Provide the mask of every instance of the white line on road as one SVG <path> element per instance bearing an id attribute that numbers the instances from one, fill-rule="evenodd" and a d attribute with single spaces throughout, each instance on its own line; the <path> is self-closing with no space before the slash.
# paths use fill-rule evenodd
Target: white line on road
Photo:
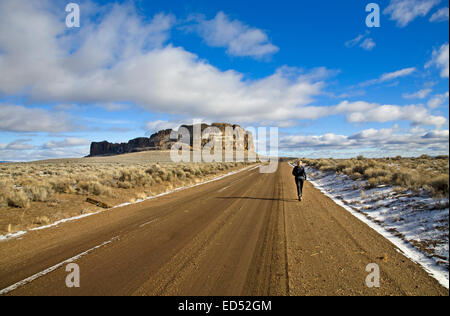
<path id="1" fill-rule="evenodd" d="M 143 224 L 139 226 L 141 228 L 156 221 L 157 221 L 157 219 L 153 219 L 155 220 L 152 220 Z"/>
<path id="2" fill-rule="evenodd" d="M 51 272 L 52 272 L 66 264 L 73 262 L 93 251 L 104 246 L 113 242 L 119 239 L 119 235 L 101 244 L 79 254 L 64 261 L 44 270 L 44 271 L 35 274 L 6 288 L 0 291 L 0 295 L 3 295 L 25 285 Z"/>
<path id="3" fill-rule="evenodd" d="M 229 185 L 223 188 L 218 191 L 219 193 L 222 192 L 227 189 L 234 185 L 236 183 L 243 180 L 247 175 L 245 177 L 238 179 L 234 181 Z M 257 166 L 253 167 L 255 168 L 248 169 L 248 173 L 249 172 L 259 167 L 259 165 Z"/>
<path id="4" fill-rule="evenodd" d="M 232 186 L 230 185 L 227 186 L 219 190 L 218 192 L 222 192 L 228 188 Z"/>

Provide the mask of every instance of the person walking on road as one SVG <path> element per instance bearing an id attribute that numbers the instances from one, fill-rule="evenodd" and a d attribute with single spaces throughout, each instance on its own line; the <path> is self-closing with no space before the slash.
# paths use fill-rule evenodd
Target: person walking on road
<path id="1" fill-rule="evenodd" d="M 299 201 L 302 201 L 303 189 L 304 181 L 306 181 L 307 177 L 302 161 L 298 161 L 297 166 L 295 166 L 292 172 L 292 174 L 295 178 L 295 180 L 297 188 L 298 197 Z"/>

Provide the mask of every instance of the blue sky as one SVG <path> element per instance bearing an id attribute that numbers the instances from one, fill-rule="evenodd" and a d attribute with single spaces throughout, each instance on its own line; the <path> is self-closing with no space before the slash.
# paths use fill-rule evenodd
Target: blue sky
<path id="1" fill-rule="evenodd" d="M 64 157 L 78 157 L 88 154 L 90 141 L 122 142 L 197 119 L 207 122 L 235 122 L 245 127 L 279 126 L 280 154 L 317 157 L 379 156 L 436 154 L 448 154 L 449 99 L 448 95 L 449 65 L 448 0 L 395 0 L 373 1 L 380 6 L 380 28 L 366 27 L 366 5 L 372 1 L 186 1 L 78 1 L 81 15 L 80 28 L 66 28 L 66 1 L 34 1 L 0 0 L 0 160 L 17 161 Z"/>

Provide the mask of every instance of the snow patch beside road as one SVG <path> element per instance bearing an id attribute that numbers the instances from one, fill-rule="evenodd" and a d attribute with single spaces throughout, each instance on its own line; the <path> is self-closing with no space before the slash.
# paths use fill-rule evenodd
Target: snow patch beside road
<path id="1" fill-rule="evenodd" d="M 449 285 L 449 201 L 448 197 L 438 199 L 428 196 L 423 192 L 415 193 L 411 191 L 401 192 L 390 186 L 381 186 L 369 189 L 363 189 L 367 186 L 365 181 L 354 181 L 347 176 L 333 172 L 323 172 L 306 167 L 309 181 L 322 192 L 393 243 L 406 256 L 423 267 L 432 276 L 448 289 Z"/>

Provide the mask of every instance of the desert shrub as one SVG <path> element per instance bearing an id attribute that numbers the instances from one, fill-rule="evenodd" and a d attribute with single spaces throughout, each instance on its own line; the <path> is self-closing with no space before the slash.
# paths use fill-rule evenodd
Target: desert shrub
<path id="1" fill-rule="evenodd" d="M 45 202 L 51 199 L 54 194 L 85 194 L 105 196 L 114 196 L 114 189 L 121 189 L 142 188 L 142 191 L 151 192 L 150 188 L 156 184 L 162 184 L 167 188 L 174 187 L 174 182 L 192 181 L 193 179 L 216 174 L 234 167 L 245 165 L 241 163 L 219 163 L 207 164 L 203 163 L 167 164 L 140 162 L 133 162 L 132 164 L 128 163 L 57 163 L 21 164 L 1 165 L 0 170 L 0 207 L 27 207 L 30 202 Z"/>
<path id="2" fill-rule="evenodd" d="M 77 182 L 77 186 L 79 189 L 81 194 L 90 194 L 98 196 L 100 195 L 111 196 L 112 192 L 111 188 L 107 187 L 103 185 L 97 181 L 82 181 L 84 180 Z"/>
<path id="3" fill-rule="evenodd" d="M 351 172 L 353 173 L 349 174 L 349 177 L 353 180 L 358 180 L 362 178 L 364 176 L 361 173 L 357 172 Z"/>
<path id="4" fill-rule="evenodd" d="M 52 187 L 43 183 L 40 184 L 38 183 L 35 184 L 30 186 L 26 188 L 27 194 L 29 198 L 31 201 L 40 202 L 46 202 L 50 198 L 53 193 Z"/>
<path id="5" fill-rule="evenodd" d="M 26 193 L 21 189 L 15 189 L 8 193 L 7 193 L 6 197 L 7 205 L 11 207 L 24 208 L 28 207 L 30 203 L 29 204 L 29 199 Z"/>
<path id="6" fill-rule="evenodd" d="M 328 172 L 332 171 L 336 171 L 335 165 L 329 164 L 324 164 L 320 166 L 319 170 L 321 171 Z"/>
<path id="7" fill-rule="evenodd" d="M 392 181 L 394 185 L 411 187 L 415 183 L 414 175 L 409 171 L 401 170 L 403 171 L 398 171 L 393 173 L 392 177 Z"/>
<path id="8" fill-rule="evenodd" d="M 436 193 L 444 194 L 448 195 L 449 193 L 449 176 L 450 175 L 446 174 L 445 175 L 441 175 L 434 178 L 429 181 L 428 184 Z"/>
<path id="9" fill-rule="evenodd" d="M 355 164 L 352 168 L 352 173 L 360 173 L 358 174 L 362 175 L 364 174 L 367 167 L 360 163 Z"/>
<path id="10" fill-rule="evenodd" d="M 68 178 L 56 178 L 50 182 L 52 189 L 55 193 L 68 193 L 66 194 L 74 193 L 75 191 L 73 185 L 75 184 Z"/>
<path id="11" fill-rule="evenodd" d="M 337 163 L 335 170 L 338 172 L 342 172 L 350 166 L 350 164 L 349 163 L 345 161 L 340 161 L 342 162 Z"/>
<path id="12" fill-rule="evenodd" d="M 375 168 L 372 167 L 365 170 L 364 173 L 365 178 L 368 179 L 382 177 L 386 176 L 388 173 L 387 169 Z"/>
<path id="13" fill-rule="evenodd" d="M 374 188 L 379 185 L 379 183 L 378 178 L 370 178 L 367 183 L 367 188 Z"/>
<path id="14" fill-rule="evenodd" d="M 4 206 L 16 207 L 20 208 L 29 207 L 29 200 L 27 195 L 22 188 L 16 187 L 11 179 L 4 179 L 0 181 L 0 192 L 1 198 L 0 203 Z"/>
<path id="15" fill-rule="evenodd" d="M 183 170 L 179 169 L 180 170 L 176 170 L 176 177 L 181 180 L 187 179 L 186 178 L 186 174 Z"/>
<path id="16" fill-rule="evenodd" d="M 128 189 L 132 188 L 132 187 L 131 183 L 127 182 L 118 182 L 117 185 L 118 188 L 124 189 Z"/>
<path id="17" fill-rule="evenodd" d="M 50 219 L 46 216 L 41 216 L 36 218 L 35 218 L 33 222 L 33 224 L 38 225 L 47 225 L 51 223 Z"/>
<path id="18" fill-rule="evenodd" d="M 403 158 L 400 156 L 389 158 L 368 159 L 363 157 L 359 157 L 351 159 L 309 159 L 305 158 L 301 159 L 308 166 L 321 171 L 335 171 L 347 175 L 354 180 L 367 179 L 366 186 L 370 188 L 385 184 L 417 191 L 423 189 L 431 192 L 435 195 L 448 195 L 449 190 L 448 185 L 449 160 L 448 156 L 431 157 L 423 154 L 421 157 L 413 158 Z M 299 160 L 295 160 L 294 163 Z"/>

